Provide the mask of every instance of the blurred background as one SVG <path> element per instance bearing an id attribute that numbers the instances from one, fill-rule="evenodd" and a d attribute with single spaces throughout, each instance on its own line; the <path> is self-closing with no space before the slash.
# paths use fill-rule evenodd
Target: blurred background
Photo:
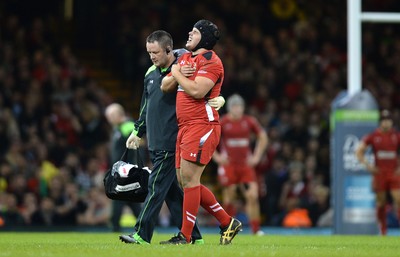
<path id="1" fill-rule="evenodd" d="M 201 0 L 150 1 L 124 0 L 7 0 L 0 2 L 0 230 L 37 229 L 74 229 L 84 227 L 110 229 L 111 203 L 104 194 L 102 178 L 110 166 L 109 147 L 111 128 L 104 116 L 104 108 L 113 101 L 122 104 L 133 119 L 138 117 L 144 74 L 151 64 L 145 48 L 145 38 L 154 30 L 162 29 L 172 33 L 175 48 L 184 47 L 189 32 L 196 21 L 203 18 L 211 20 L 219 27 L 222 36 L 215 49 L 223 61 L 225 68 L 225 81 L 221 92 L 226 98 L 237 92 L 246 99 L 246 111 L 257 117 L 269 135 L 269 146 L 257 170 L 263 226 L 281 227 L 283 218 L 293 203 L 307 210 L 313 227 L 332 227 L 329 131 L 329 118 L 332 100 L 347 86 L 347 13 L 345 0 L 322 1 L 318 0 Z M 377 100 L 380 107 L 391 110 L 397 128 L 400 120 L 400 25 L 364 23 L 362 37 L 363 89 L 369 90 Z M 393 0 L 363 0 L 362 11 L 400 12 L 400 2 Z M 220 190 L 217 180 L 215 163 L 209 163 L 204 181 L 218 194 Z M 283 196 L 281 190 L 286 183 L 293 186 L 292 194 Z M 162 213 L 159 226 L 169 226 L 168 213 Z M 204 216 L 199 218 L 201 225 L 214 225 L 215 221 Z M 389 226 L 398 226 L 395 218 L 388 212 Z M 237 206 L 239 213 L 244 204 L 238 200 Z M 128 219 L 125 225 L 133 226 L 133 221 Z M 246 220 L 243 210 L 241 219 Z"/>

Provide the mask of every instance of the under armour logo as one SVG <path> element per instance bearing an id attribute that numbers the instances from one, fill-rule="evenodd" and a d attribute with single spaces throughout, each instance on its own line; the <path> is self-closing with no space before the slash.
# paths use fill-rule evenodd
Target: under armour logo
<path id="1" fill-rule="evenodd" d="M 196 153 L 190 153 L 191 158 L 192 157 L 196 157 Z"/>

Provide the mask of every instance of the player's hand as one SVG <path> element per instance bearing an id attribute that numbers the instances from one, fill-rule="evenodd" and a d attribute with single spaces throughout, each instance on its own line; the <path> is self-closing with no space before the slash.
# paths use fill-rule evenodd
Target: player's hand
<path id="1" fill-rule="evenodd" d="M 194 67 L 190 65 L 186 64 L 186 65 L 181 66 L 180 72 L 186 77 L 190 77 L 193 76 L 194 72 L 196 71 L 196 67 Z"/>
<path id="2" fill-rule="evenodd" d="M 178 64 L 173 64 L 171 68 L 171 72 L 172 76 L 176 76 L 175 75 L 180 72 L 181 68 L 182 67 Z"/>
<path id="3" fill-rule="evenodd" d="M 251 156 L 247 159 L 247 164 L 251 167 L 255 167 L 260 162 L 260 158 L 257 158 L 257 157 L 253 155 Z"/>
<path id="4" fill-rule="evenodd" d="M 216 109 L 217 111 L 224 106 L 225 102 L 225 100 L 223 96 L 219 96 L 208 100 L 208 104 L 212 107 Z"/>
<path id="5" fill-rule="evenodd" d="M 377 167 L 369 164 L 367 165 L 366 166 L 367 171 L 368 171 L 372 174 L 377 174 L 379 170 Z"/>
<path id="6" fill-rule="evenodd" d="M 126 142 L 126 147 L 130 149 L 135 149 L 139 148 L 139 146 L 141 138 L 137 136 L 137 131 L 133 131 L 129 137 Z"/>
<path id="7" fill-rule="evenodd" d="M 223 154 L 219 154 L 214 156 L 214 160 L 219 166 L 223 166 L 229 164 L 229 160 L 227 156 Z"/>

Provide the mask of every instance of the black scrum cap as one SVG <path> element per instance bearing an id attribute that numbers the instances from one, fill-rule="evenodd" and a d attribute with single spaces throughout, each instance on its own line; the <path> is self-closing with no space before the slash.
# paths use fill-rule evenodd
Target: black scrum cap
<path id="1" fill-rule="evenodd" d="M 214 47 L 216 43 L 220 36 L 220 34 L 217 26 L 213 23 L 207 20 L 199 20 L 199 21 L 195 23 L 194 27 L 200 31 L 201 35 L 201 39 L 197 46 L 191 51 L 195 51 L 201 48 L 204 48 L 210 50 Z"/>

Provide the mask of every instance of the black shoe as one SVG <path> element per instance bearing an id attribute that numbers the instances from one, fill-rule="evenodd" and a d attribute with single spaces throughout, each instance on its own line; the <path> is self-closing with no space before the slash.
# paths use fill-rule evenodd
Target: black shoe
<path id="1" fill-rule="evenodd" d="M 160 244 L 170 244 L 175 245 L 188 244 L 186 239 L 184 235 L 180 232 L 175 236 L 174 236 L 170 239 L 166 241 L 161 241 Z"/>
<path id="2" fill-rule="evenodd" d="M 239 231 L 242 231 L 242 223 L 238 220 L 232 217 L 229 225 L 224 228 L 219 228 L 221 229 L 220 233 L 221 235 L 220 239 L 220 243 L 221 245 L 225 245 L 230 244 L 233 239 Z"/>
<path id="3" fill-rule="evenodd" d="M 126 243 L 135 244 L 139 244 L 139 243 L 133 236 L 133 234 L 128 234 L 130 235 L 120 235 L 119 238 L 122 242 Z"/>

